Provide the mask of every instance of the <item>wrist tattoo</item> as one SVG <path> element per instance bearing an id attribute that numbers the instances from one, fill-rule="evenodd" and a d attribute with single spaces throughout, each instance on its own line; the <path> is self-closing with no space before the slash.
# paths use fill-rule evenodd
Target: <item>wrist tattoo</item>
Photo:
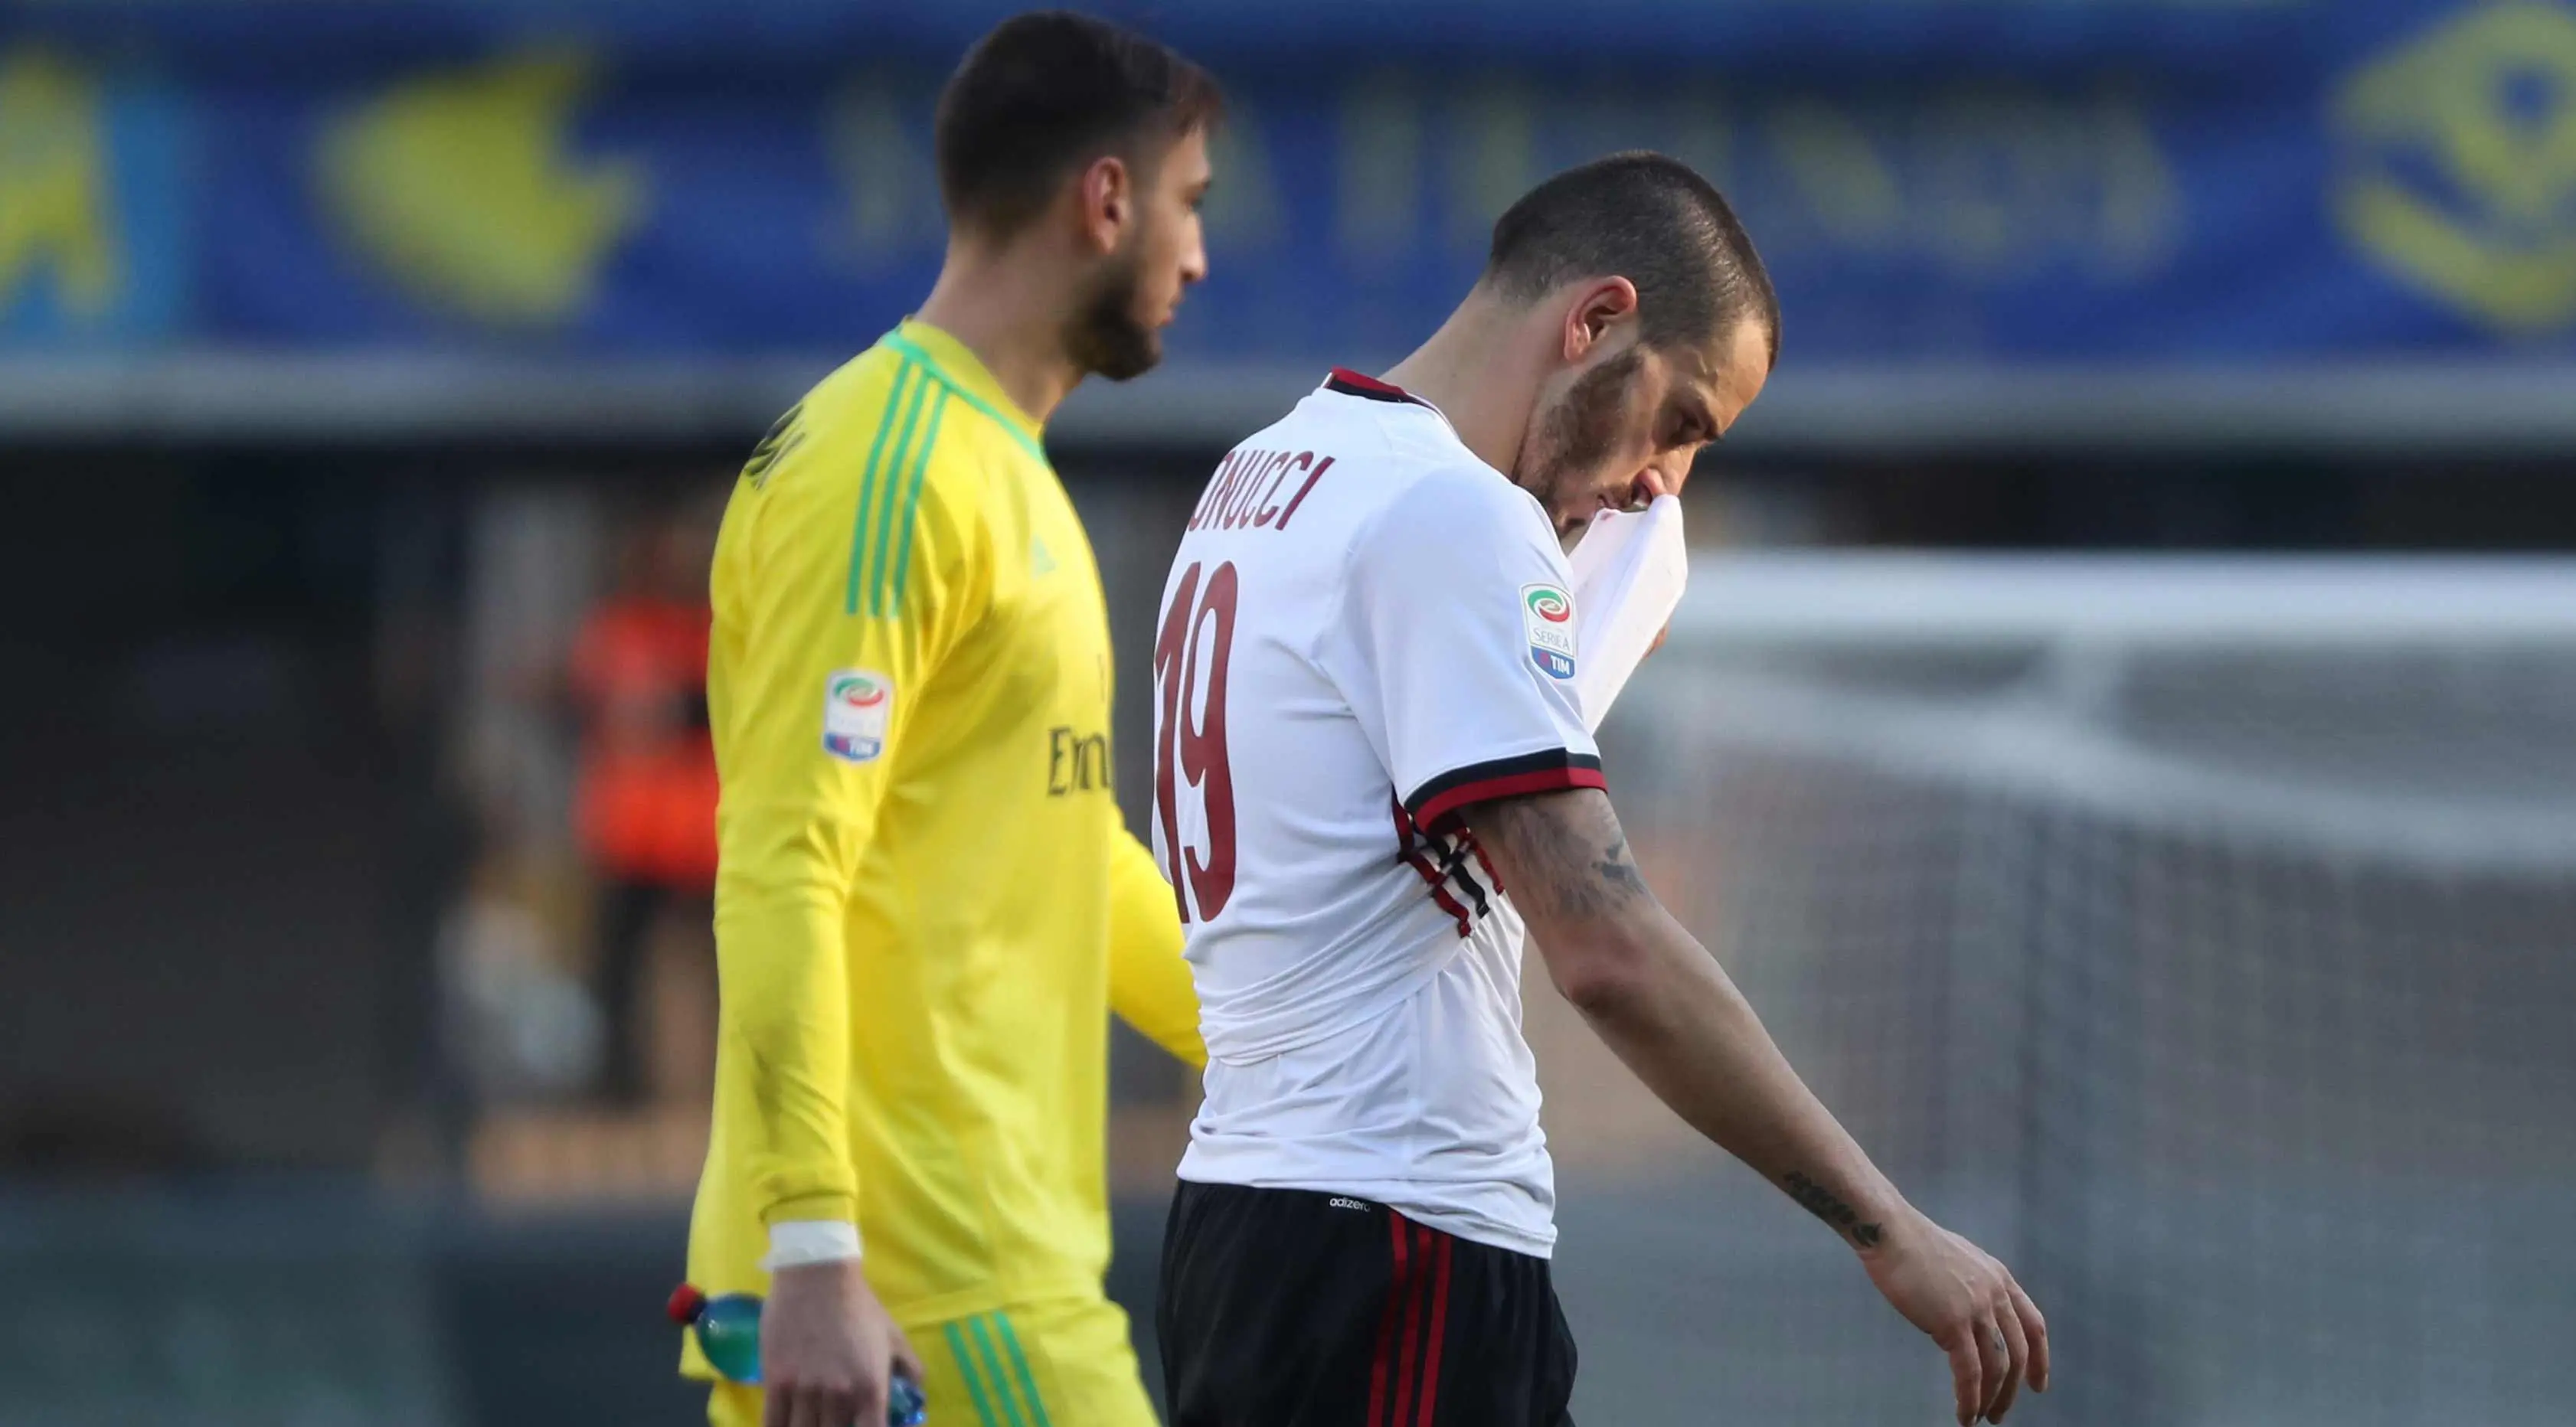
<path id="1" fill-rule="evenodd" d="M 1790 1171 L 1783 1180 L 1793 1200 L 1861 1248 L 1875 1247 L 1883 1237 L 1881 1226 L 1874 1222 L 1863 1222 L 1851 1207 L 1802 1172 Z"/>

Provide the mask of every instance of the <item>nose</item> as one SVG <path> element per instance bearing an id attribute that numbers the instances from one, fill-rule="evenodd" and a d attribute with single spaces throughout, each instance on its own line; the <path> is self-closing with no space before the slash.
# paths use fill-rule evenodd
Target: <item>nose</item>
<path id="1" fill-rule="evenodd" d="M 1657 493 L 1680 494 L 1692 471 L 1696 450 L 1686 450 L 1674 453 L 1657 461 L 1650 472 L 1651 479 L 1661 488 Z"/>
<path id="2" fill-rule="evenodd" d="M 1194 226 L 1180 267 L 1180 277 L 1185 286 L 1197 283 L 1207 277 L 1208 265 L 1203 238 Z"/>

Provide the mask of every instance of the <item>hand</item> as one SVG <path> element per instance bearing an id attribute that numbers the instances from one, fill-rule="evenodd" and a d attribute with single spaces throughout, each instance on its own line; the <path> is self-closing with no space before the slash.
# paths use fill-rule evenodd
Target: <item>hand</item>
<path id="1" fill-rule="evenodd" d="M 890 1377 L 899 1371 L 919 1384 L 923 1376 L 920 1360 L 878 1301 L 855 1260 L 787 1267 L 776 1272 L 762 1316 L 762 1373 L 765 1392 L 764 1427 L 876 1427 L 886 1421 Z"/>
<path id="2" fill-rule="evenodd" d="M 1968 1241 L 1916 1213 L 1892 1228 L 1877 1246 L 1860 1251 L 1868 1274 L 1893 1307 L 1949 1354 L 1954 1377 L 1957 1421 L 1964 1427 L 1980 1419 L 1999 1424 L 2014 1402 L 2025 1374 L 2034 1390 L 2047 1391 L 2050 1365 L 2045 1322 L 2036 1306 L 2003 1265 Z"/>

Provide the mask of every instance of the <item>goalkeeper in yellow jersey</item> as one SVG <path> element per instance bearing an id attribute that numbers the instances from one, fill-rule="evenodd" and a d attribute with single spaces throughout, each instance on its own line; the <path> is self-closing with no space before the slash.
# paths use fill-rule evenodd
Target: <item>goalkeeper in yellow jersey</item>
<path id="1" fill-rule="evenodd" d="M 1160 329 L 1205 267 L 1198 214 L 1221 97 L 1205 72 L 1155 43 L 1081 16 L 1046 12 L 1004 22 L 967 56 L 939 99 L 935 144 L 951 232 L 944 269 L 918 314 L 817 386 L 756 450 L 731 499 L 714 564 L 709 701 L 722 785 L 716 918 L 722 1002 L 713 1130 L 690 1233 L 690 1278 L 709 1293 L 764 1292 L 764 1388 L 717 1384 L 709 1410 L 717 1427 L 840 1427 L 883 1422 L 891 1361 L 915 1376 L 950 1427 L 1145 1427 L 1152 1422 L 1121 1311 L 1104 1298 L 1107 1018 L 1111 1009 L 1177 1055 L 1204 1062 L 1173 896 L 1146 849 L 1127 832 L 1109 786 L 1110 649 L 1103 594 L 1087 538 L 1039 443 L 1042 421 L 1086 374 L 1129 379 L 1157 362 Z M 692 1343 L 683 1370 L 713 1376 Z"/>

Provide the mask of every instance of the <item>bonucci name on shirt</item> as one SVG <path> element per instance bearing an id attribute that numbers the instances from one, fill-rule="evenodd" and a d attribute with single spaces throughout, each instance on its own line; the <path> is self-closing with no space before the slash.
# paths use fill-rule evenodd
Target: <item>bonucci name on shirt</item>
<path id="1" fill-rule="evenodd" d="M 1333 456 L 1318 458 L 1313 451 L 1288 452 L 1237 448 L 1225 458 L 1188 525 L 1188 530 L 1253 528 L 1284 530 L 1310 491 L 1334 463 Z M 1284 502 L 1276 498 L 1291 478 L 1303 478 Z"/>

